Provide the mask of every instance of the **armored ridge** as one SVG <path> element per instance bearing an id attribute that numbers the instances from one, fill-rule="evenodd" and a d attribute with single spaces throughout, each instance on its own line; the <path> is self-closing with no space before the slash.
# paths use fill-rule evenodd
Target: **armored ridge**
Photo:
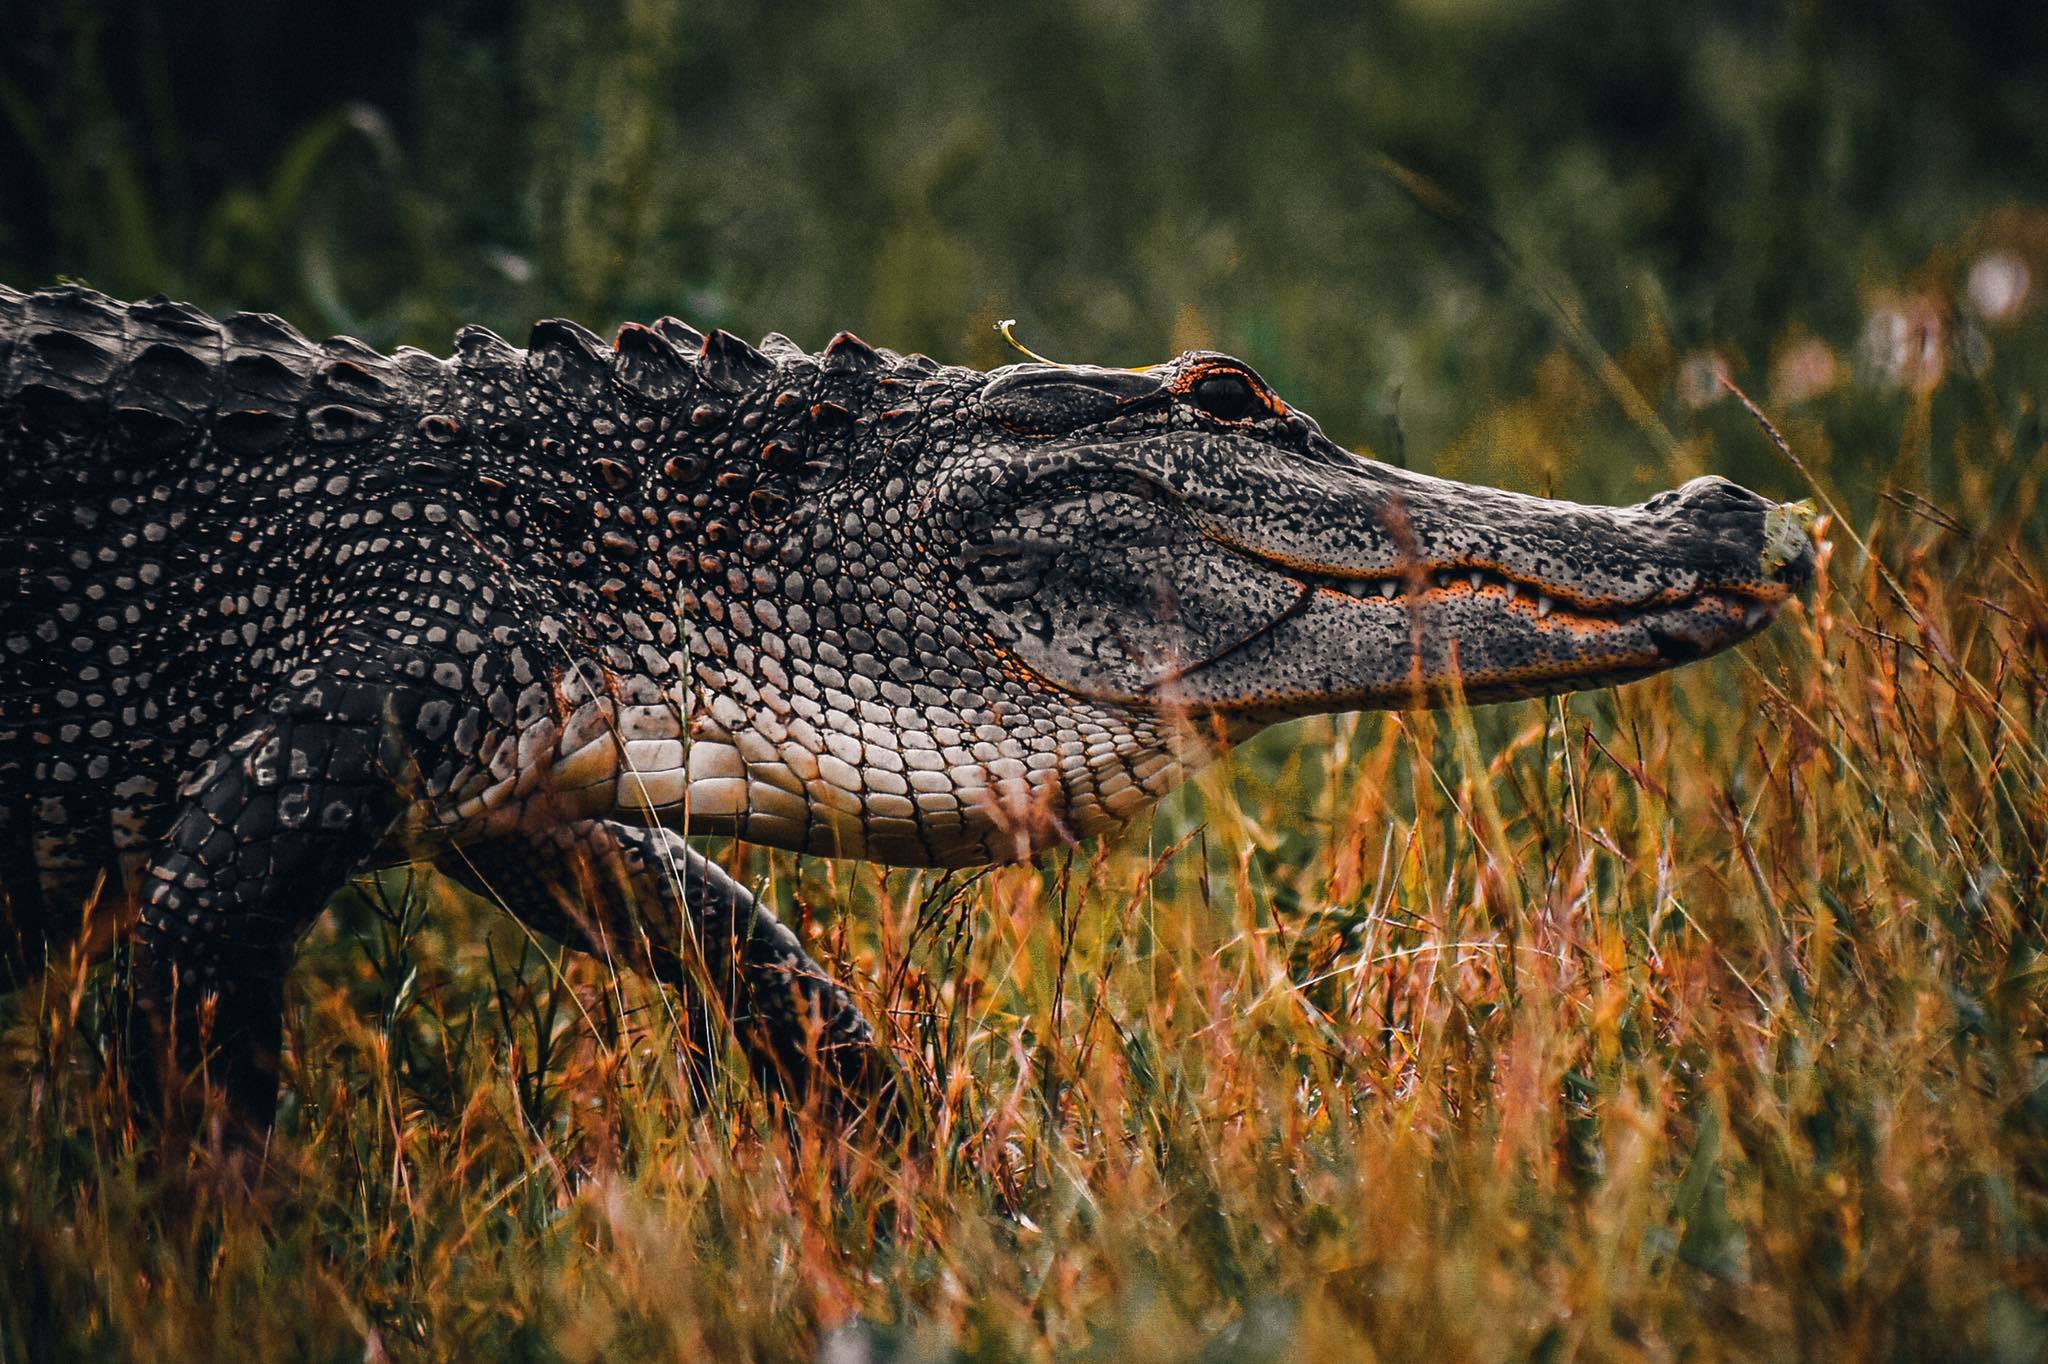
<path id="1" fill-rule="evenodd" d="M 1517 696 L 1623 680 L 1701 656 L 1760 629 L 1813 562 L 1765 500 L 1710 478 L 1632 508 L 1587 508 L 1409 475 L 1351 456 L 1231 357 L 1195 352 L 1144 372 L 1024 364 L 985 374 L 877 350 L 845 334 L 814 356 L 776 335 L 758 347 L 667 318 L 604 342 L 571 322 L 541 322 L 523 351 L 477 327 L 458 333 L 453 359 L 305 339 L 278 320 L 65 290 L 0 294 L 0 535 L 19 578 L 0 624 L 0 853 L 9 970 L 22 979 L 91 915 L 137 910 L 138 993 L 181 1078 L 209 1078 L 258 1120 L 273 1103 L 279 989 L 297 934 L 353 870 L 378 860 L 427 859 L 571 944 L 608 952 L 628 943 L 665 979 L 713 983 L 759 1067 L 801 1087 L 821 1062 L 843 1080 L 877 1074 L 866 1025 L 788 931 L 682 842 L 680 831 L 728 833 L 798 851 L 928 865 L 997 861 L 1116 826 L 1165 792 L 1223 736 L 1315 711 Z"/>

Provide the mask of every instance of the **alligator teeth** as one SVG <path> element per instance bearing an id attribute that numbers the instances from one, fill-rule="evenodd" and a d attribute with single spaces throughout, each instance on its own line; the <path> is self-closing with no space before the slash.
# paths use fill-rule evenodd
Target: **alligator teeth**
<path id="1" fill-rule="evenodd" d="M 1518 584 L 1512 581 L 1507 581 L 1504 585 L 1505 594 L 1508 601 L 1512 602 L 1517 599 L 1520 589 Z"/>
<path id="2" fill-rule="evenodd" d="M 1398 594 L 1398 585 L 1391 580 L 1384 580 L 1379 585 L 1379 595 L 1385 599 L 1392 599 Z"/>
<path id="3" fill-rule="evenodd" d="M 1468 578 L 1470 585 L 1475 592 L 1479 590 L 1482 586 L 1484 581 L 1484 576 L 1482 572 L 1474 570 L 1468 574 Z"/>
<path id="4" fill-rule="evenodd" d="M 1746 610 L 1744 618 L 1744 628 L 1754 628 L 1768 616 L 1768 609 L 1762 605 L 1753 605 Z"/>
<path id="5" fill-rule="evenodd" d="M 1436 582 L 1438 587 L 1443 588 L 1447 588 L 1451 585 L 1453 578 L 1451 572 L 1447 571 L 1439 571 L 1436 575 Z"/>
<path id="6" fill-rule="evenodd" d="M 1553 600 L 1546 595 L 1539 594 L 1537 600 L 1537 614 L 1539 618 L 1544 618 L 1549 616 L 1555 608 Z"/>
<path id="7" fill-rule="evenodd" d="M 1370 580 L 1360 579 L 1348 583 L 1345 590 L 1351 595 L 1358 597 L 1369 596 L 1374 589 L 1374 585 Z"/>

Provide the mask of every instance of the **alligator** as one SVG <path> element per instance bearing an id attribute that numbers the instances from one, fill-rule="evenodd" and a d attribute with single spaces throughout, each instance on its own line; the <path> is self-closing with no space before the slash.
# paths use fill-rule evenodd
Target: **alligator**
<path id="1" fill-rule="evenodd" d="M 1345 450 L 1237 358 L 1201 350 L 1140 370 L 1032 362 L 979 371 L 876 348 L 844 332 L 815 354 L 776 334 L 756 345 L 668 317 L 603 339 L 569 320 L 540 321 L 522 350 L 480 326 L 457 332 L 451 357 L 307 337 L 267 313 L 215 317 L 161 296 L 133 304 L 69 286 L 0 294 L 0 542 L 16 583 L 0 613 L 0 989 L 113 942 L 132 983 L 136 1102 L 230 1112 L 261 1129 L 275 1117 L 283 983 L 300 936 L 350 878 L 379 865 L 429 863 L 552 938 L 647 969 L 718 1007 L 759 1071 L 795 1092 L 869 1093 L 888 1064 L 869 1024 L 798 936 L 683 837 L 710 833 L 816 856 L 947 867 L 1016 860 L 1123 825 L 1232 744 L 1273 723 L 1315 713 L 1495 701 L 1619 683 L 1700 658 L 1758 632 L 1814 570 L 1813 542 L 1789 509 L 1712 476 L 1623 509 L 1587 506 L 1423 476 Z"/>

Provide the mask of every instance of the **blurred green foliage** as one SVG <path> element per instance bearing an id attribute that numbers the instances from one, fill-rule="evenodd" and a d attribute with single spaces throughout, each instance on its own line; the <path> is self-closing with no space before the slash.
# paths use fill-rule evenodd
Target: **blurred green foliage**
<path id="1" fill-rule="evenodd" d="M 1772 355 L 1811 335 L 1851 369 L 1882 297 L 1928 290 L 1951 323 L 1973 250 L 2016 233 L 2048 286 L 2048 233 L 2038 218 L 2048 177 L 2048 27 L 2034 6 L 1814 3 L 1644 7 L 1615 0 L 1253 4 L 1214 0 L 1044 0 L 990 7 L 870 0 L 822 6 L 661 1 L 209 6 L 71 4 L 10 7 L 0 121 L 0 277 L 20 286 L 72 275 L 124 296 L 165 290 L 209 306 L 279 310 L 306 328 L 441 348 L 455 325 L 478 320 L 518 337 L 537 316 L 570 314 L 595 327 L 670 311 L 751 334 L 779 328 L 814 346 L 839 329 L 978 366 L 1006 358 L 990 322 L 1016 315 L 1029 342 L 1052 356 L 1139 365 L 1197 343 L 1242 353 L 1344 441 L 1451 471 L 1596 495 L 1630 494 L 1700 462 L 1694 436 L 1725 431 L 1714 466 L 1772 488 L 1796 486 L 1752 431 L 1683 401 L 1683 357 L 1712 347 L 1761 398 Z M 1544 366 L 1566 337 L 1542 291 L 1553 291 L 1645 395 L 1650 422 Z M 1848 446 L 1852 487 L 1904 456 L 1934 468 L 1949 434 L 1936 411 L 1916 451 L 1866 447 L 1852 416 L 1818 400 L 1814 449 Z M 1945 330 L 1937 347 L 2018 382 L 2048 349 L 2036 310 L 2011 336 Z M 1435 209 L 1384 173 L 1381 156 L 1419 176 Z M 1535 396 L 1534 429 L 1504 403 Z"/>

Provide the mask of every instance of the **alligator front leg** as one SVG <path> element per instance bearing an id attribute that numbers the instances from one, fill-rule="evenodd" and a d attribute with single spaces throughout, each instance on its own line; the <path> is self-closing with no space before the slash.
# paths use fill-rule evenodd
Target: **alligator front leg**
<path id="1" fill-rule="evenodd" d="M 538 834 L 517 835 L 452 849 L 436 862 L 439 869 L 504 906 L 536 930 L 602 957 L 649 970 L 696 1002 L 709 1001 L 728 1021 L 757 1075 L 801 1106 L 814 1101 L 843 1131 L 865 1125 L 891 1136 L 901 1125 L 899 1077 L 846 990 L 807 954 L 796 935 L 735 881 L 670 830 L 588 819 Z"/>
<path id="2" fill-rule="evenodd" d="M 308 669 L 272 697 L 181 788 L 182 807 L 143 879 L 131 962 L 134 1008 L 126 1059 L 135 1101 L 143 1112 L 168 1119 L 174 1132 L 224 1097 L 233 1115 L 261 1132 L 275 1113 L 282 991 L 297 939 L 390 827 L 397 813 L 418 697 Z"/>

